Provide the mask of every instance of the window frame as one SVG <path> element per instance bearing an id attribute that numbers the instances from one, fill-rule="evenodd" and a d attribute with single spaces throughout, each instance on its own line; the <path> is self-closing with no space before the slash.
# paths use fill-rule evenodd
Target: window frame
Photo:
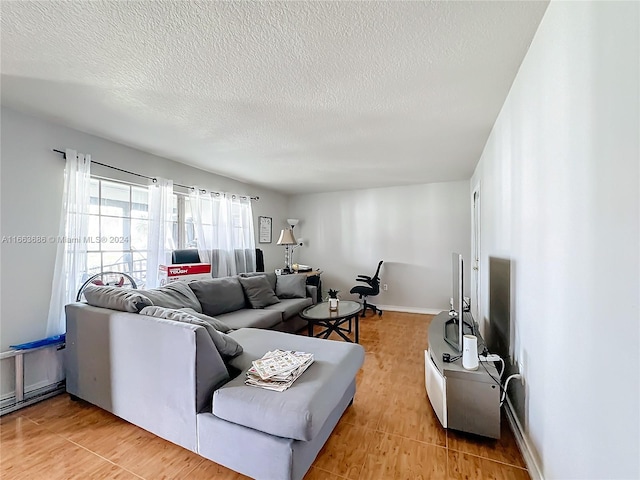
<path id="1" fill-rule="evenodd" d="M 136 249 L 132 244 L 133 222 L 145 221 L 149 225 L 148 204 L 149 199 L 147 192 L 146 218 L 134 216 L 134 211 L 144 211 L 133 207 L 139 203 L 134 202 L 134 189 L 140 189 L 148 192 L 148 185 L 111 178 L 98 175 L 90 175 L 91 183 L 97 182 L 97 197 L 93 197 L 93 187 L 90 199 L 91 204 L 88 218 L 97 218 L 97 233 L 94 229 L 89 231 L 89 240 L 87 244 L 87 277 L 106 271 L 116 271 L 126 273 L 132 276 L 140 286 L 144 286 L 146 282 L 146 263 L 149 252 L 146 245 L 144 249 Z M 122 249 L 105 249 L 101 239 L 115 237 L 103 231 L 103 219 L 109 218 L 122 220 Z M 174 191 L 174 209 L 177 205 L 177 215 L 172 233 L 175 244 L 181 248 L 185 241 L 184 234 L 185 211 L 184 206 L 184 195 Z M 122 187 L 128 187 L 128 201 L 121 200 L 121 205 L 117 205 L 117 201 L 103 198 L 104 182 Z M 110 213 L 103 213 L 105 200 L 123 211 L 123 215 L 117 215 Z M 119 253 L 122 260 L 117 263 L 111 263 L 105 262 L 105 253 Z M 89 267 L 89 258 L 97 254 L 99 258 L 99 266 Z M 91 210 L 92 205 L 98 208 L 96 213 Z M 146 240 L 148 244 L 148 227 L 147 227 Z M 105 267 L 110 269 L 105 271 Z"/>

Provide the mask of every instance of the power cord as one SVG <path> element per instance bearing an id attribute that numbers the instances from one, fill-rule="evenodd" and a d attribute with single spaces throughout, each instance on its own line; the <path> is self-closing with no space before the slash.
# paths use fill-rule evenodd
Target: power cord
<path id="1" fill-rule="evenodd" d="M 478 357 L 481 362 L 494 362 L 499 361 L 501 364 L 501 368 L 499 371 L 499 378 L 501 378 L 504 372 L 505 368 L 505 363 L 503 359 L 498 355 L 494 354 L 487 354 L 485 355 L 479 355 Z"/>
<path id="2" fill-rule="evenodd" d="M 502 385 L 500 381 L 500 379 L 495 378 L 488 370 L 486 366 L 485 367 L 485 362 L 479 362 L 485 371 L 496 384 L 497 385 L 499 386 L 504 396 L 505 392 L 505 390 Z"/>
<path id="3" fill-rule="evenodd" d="M 499 361 L 501 364 L 501 369 L 499 372 L 499 378 L 501 378 L 506 368 L 506 365 L 504 361 L 499 355 L 495 354 L 490 354 L 486 345 L 483 341 L 479 346 L 482 347 L 477 350 L 479 351 L 478 358 L 480 362 L 492 362 Z"/>
<path id="4" fill-rule="evenodd" d="M 506 395 L 506 382 L 504 388 L 502 385 L 500 379 L 505 370 L 505 363 L 503 359 L 498 355 L 494 354 L 489 354 L 489 350 L 487 349 L 486 344 L 482 343 L 481 345 L 482 349 L 481 351 L 482 353 L 478 355 L 479 362 L 485 371 L 501 390 L 501 401 L 500 406 L 502 406 L 504 399 Z M 499 378 L 495 378 L 489 371 L 485 365 L 485 363 L 491 361 L 500 361 L 502 366 L 499 374 Z"/>
<path id="5" fill-rule="evenodd" d="M 502 407 L 506 398 L 508 385 L 513 378 L 522 379 L 522 375 L 518 373 L 510 375 L 505 381 L 504 386 L 501 384 L 500 380 L 495 378 L 488 370 L 484 364 L 485 362 L 496 361 L 500 361 L 501 365 L 501 369 L 499 372 L 499 378 L 501 378 L 506 368 L 506 365 L 503 359 L 498 355 L 494 354 L 490 354 L 484 342 L 481 344 L 482 350 L 478 357 L 480 363 L 486 372 L 500 388 L 502 393 L 500 403 L 500 407 Z"/>
<path id="6" fill-rule="evenodd" d="M 500 405 L 502 407 L 506 397 L 508 385 L 511 379 L 516 378 L 520 379 L 522 378 L 521 374 L 512 374 L 506 379 L 505 384 L 503 389 L 503 393 L 501 398 Z"/>

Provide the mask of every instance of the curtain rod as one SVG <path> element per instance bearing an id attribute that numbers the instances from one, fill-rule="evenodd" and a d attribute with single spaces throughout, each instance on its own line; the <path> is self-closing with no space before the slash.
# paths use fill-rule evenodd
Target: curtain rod
<path id="1" fill-rule="evenodd" d="M 92 160 L 91 162 L 95 164 L 100 165 L 104 167 L 112 169 L 128 174 L 136 176 L 150 180 L 154 183 L 157 183 L 157 179 L 155 177 L 151 177 L 119 168 L 106 164 Z M 195 190 L 195 187 L 178 184 L 174 182 L 174 185 L 191 190 Z M 52 149 L 53 151 L 62 155 L 66 159 L 66 152 L 56 149 Z M 259 200 L 259 196 L 250 197 L 248 196 L 240 196 L 240 198 L 248 198 L 252 200 Z M 215 194 L 220 196 L 221 192 L 212 192 L 214 191 L 210 192 Z M 206 193 L 206 190 L 200 189 L 200 193 Z"/>

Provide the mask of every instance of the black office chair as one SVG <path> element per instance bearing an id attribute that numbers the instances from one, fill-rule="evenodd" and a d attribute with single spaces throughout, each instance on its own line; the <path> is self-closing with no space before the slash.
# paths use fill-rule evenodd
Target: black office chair
<path id="1" fill-rule="evenodd" d="M 197 249 L 183 249 L 181 250 L 174 250 L 172 253 L 172 264 L 182 264 L 197 263 L 201 263 L 200 257 Z"/>
<path id="2" fill-rule="evenodd" d="M 379 294 L 380 288 L 379 272 L 383 261 L 380 261 L 374 276 L 372 277 L 362 275 L 358 275 L 356 281 L 367 283 L 369 286 L 360 285 L 353 287 L 349 292 L 353 294 L 358 294 L 360 299 L 363 299 L 363 308 L 361 317 L 365 316 L 367 309 L 371 309 L 375 313 L 381 316 L 383 312 L 374 305 L 372 304 L 368 304 L 367 299 L 370 296 L 375 296 Z"/>

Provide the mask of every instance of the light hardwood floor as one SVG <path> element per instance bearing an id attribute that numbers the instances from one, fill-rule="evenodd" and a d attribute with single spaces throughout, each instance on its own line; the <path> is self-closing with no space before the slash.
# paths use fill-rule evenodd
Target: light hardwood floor
<path id="1" fill-rule="evenodd" d="M 501 440 L 497 441 L 443 430 L 433 412 L 424 389 L 424 350 L 427 344 L 427 328 L 432 316 L 386 312 L 381 317 L 369 315 L 361 321 L 360 342 L 366 349 L 365 363 L 357 378 L 357 391 L 354 403 L 345 413 L 305 478 L 309 480 L 430 479 L 489 479 L 510 480 L 529 479 L 522 457 L 504 417 Z M 85 402 L 73 402 L 66 393 L 3 417 L 0 421 L 0 476 L 1 480 L 18 479 L 211 479 L 222 480 L 247 478 L 176 446 Z"/>

